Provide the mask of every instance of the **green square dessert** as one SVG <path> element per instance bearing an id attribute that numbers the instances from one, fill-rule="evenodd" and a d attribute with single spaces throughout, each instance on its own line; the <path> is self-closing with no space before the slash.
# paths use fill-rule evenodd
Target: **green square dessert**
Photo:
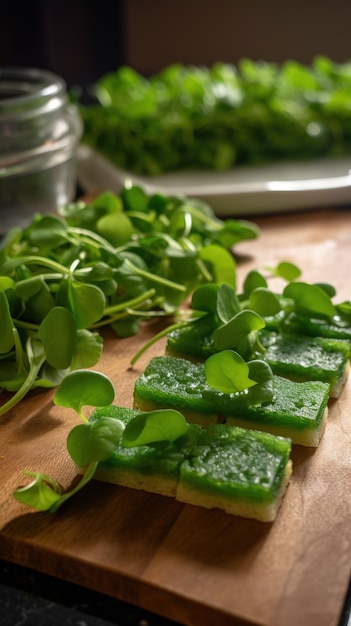
<path id="1" fill-rule="evenodd" d="M 176 498 L 180 501 L 209 508 L 220 508 L 228 513 L 257 519 L 268 522 L 274 520 L 292 471 L 292 463 L 289 459 L 291 444 L 289 440 L 266 433 L 234 427 L 223 427 L 223 425 L 215 425 L 203 430 L 189 457 L 181 465 Z"/>
<path id="2" fill-rule="evenodd" d="M 136 381 L 134 387 L 134 407 L 143 410 L 152 410 L 158 408 L 171 408 L 179 410 L 186 417 L 187 421 L 205 426 L 216 423 L 223 423 L 268 432 L 291 439 L 293 443 L 314 447 L 318 445 L 324 430 L 328 413 L 328 404 L 330 384 L 318 381 L 296 382 L 274 375 L 273 380 L 274 395 L 271 401 L 257 405 L 248 405 L 245 398 L 245 393 L 228 394 L 217 391 L 208 385 L 205 376 L 205 368 L 203 363 L 194 363 L 186 359 L 161 356 L 152 359 Z"/>
<path id="3" fill-rule="evenodd" d="M 339 397 L 347 379 L 350 367 L 350 345 L 348 341 L 321 337 L 306 336 L 289 333 L 283 333 L 264 329 L 259 332 L 258 337 L 265 351 L 260 357 L 269 364 L 275 374 L 297 381 L 319 380 L 330 384 L 330 397 L 335 398 Z M 206 324 L 195 324 L 173 330 L 167 337 L 166 354 L 170 356 L 185 358 L 194 361 L 203 361 L 216 351 L 212 335 L 207 333 Z"/>
<path id="4" fill-rule="evenodd" d="M 319 380 L 330 384 L 330 397 L 337 398 L 341 393 L 349 373 L 350 361 L 350 345 L 345 341 L 320 337 L 312 337 L 282 334 L 277 332 L 262 330 L 259 335 L 260 340 L 265 350 L 263 357 L 275 374 L 297 381 Z"/>
<path id="5" fill-rule="evenodd" d="M 172 497 L 182 502 L 204 507 L 221 509 L 227 513 L 255 519 L 265 522 L 274 521 L 292 473 L 291 448 L 291 440 L 265 433 L 222 425 L 215 425 L 205 429 L 198 425 L 188 424 L 187 432 L 171 444 L 161 449 L 154 445 L 141 445 L 126 449 L 121 441 L 107 461 L 99 462 L 95 476 L 98 480 Z M 98 407 L 91 416 L 90 420 L 95 421 L 105 417 L 116 418 L 127 424 L 141 413 L 137 410 L 123 408 L 116 406 Z"/>

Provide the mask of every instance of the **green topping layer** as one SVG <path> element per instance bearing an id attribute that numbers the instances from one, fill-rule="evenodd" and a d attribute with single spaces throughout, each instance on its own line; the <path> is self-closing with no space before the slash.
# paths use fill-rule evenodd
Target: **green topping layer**
<path id="1" fill-rule="evenodd" d="M 312 381 L 297 383 L 274 375 L 274 395 L 272 401 L 260 406 L 247 406 L 245 392 L 236 394 L 227 394 L 221 393 L 210 387 L 206 381 L 203 363 L 193 363 L 185 359 L 162 356 L 152 358 L 144 372 L 136 381 L 134 391 L 134 398 L 148 401 L 163 407 L 168 406 L 184 412 L 193 411 L 206 414 L 213 413 L 227 417 L 234 416 L 251 422 L 256 421 L 274 426 L 284 425 L 298 430 L 318 427 L 322 419 L 327 405 L 330 385 L 319 381 Z"/>
<path id="2" fill-rule="evenodd" d="M 290 445 L 287 439 L 276 437 L 269 434 L 235 427 L 225 427 L 221 425 L 214 425 L 202 431 L 199 440 L 192 450 L 192 455 L 181 464 L 181 479 L 191 484 L 197 488 L 219 493 L 227 497 L 249 498 L 261 501 L 272 501 L 280 489 L 290 451 Z"/>
<path id="3" fill-rule="evenodd" d="M 307 380 L 320 380 L 332 384 L 336 382 L 343 373 L 349 357 L 350 347 L 346 342 L 318 337 L 310 337 L 293 335 L 287 336 L 273 332 L 261 331 L 260 340 L 265 349 L 264 360 L 268 362 L 275 374 Z"/>
<path id="4" fill-rule="evenodd" d="M 349 322 L 350 321 L 335 317 L 331 320 L 304 317 L 292 312 L 285 317 L 282 323 L 282 330 L 288 333 L 301 334 L 317 337 L 333 338 L 351 341 L 351 327 Z"/>

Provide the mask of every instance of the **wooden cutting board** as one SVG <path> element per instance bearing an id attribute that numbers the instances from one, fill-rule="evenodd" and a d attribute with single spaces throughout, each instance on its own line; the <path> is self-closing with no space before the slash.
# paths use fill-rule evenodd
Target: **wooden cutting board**
<path id="1" fill-rule="evenodd" d="M 273 524 L 265 524 L 179 503 L 168 498 L 96 482 L 92 483 L 54 515 L 35 511 L 22 505 L 12 497 L 13 491 L 24 482 L 22 469 L 45 471 L 67 487 L 76 479 L 76 472 L 64 446 L 68 432 L 77 422 L 75 415 L 52 404 L 53 391 L 36 391 L 0 422 L 0 557 L 116 597 L 186 624 L 196 626 L 250 624 L 272 626 L 337 626 L 351 570 L 351 377 L 340 398 L 331 402 L 327 428 L 319 448 L 315 451 L 298 447 L 293 450 L 293 477 L 277 519 Z M 351 299 L 351 212 L 336 210 L 261 218 L 256 221 L 261 227 L 260 239 L 237 245 L 239 283 L 250 267 L 272 266 L 283 259 L 299 263 L 306 281 L 329 281 L 338 289 L 338 300 Z M 105 333 L 105 351 L 97 369 L 109 375 L 116 385 L 116 403 L 131 406 L 134 381 L 152 355 L 163 352 L 164 343 L 157 344 L 131 370 L 128 363 L 140 345 L 157 330 L 157 325 L 149 325 L 137 338 L 117 340 L 110 331 Z"/>

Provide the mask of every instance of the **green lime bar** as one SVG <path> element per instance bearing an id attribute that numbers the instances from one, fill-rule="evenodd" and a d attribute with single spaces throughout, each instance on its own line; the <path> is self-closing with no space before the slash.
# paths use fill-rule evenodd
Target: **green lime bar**
<path id="1" fill-rule="evenodd" d="M 152 446 L 144 445 L 132 448 L 124 448 L 121 442 L 107 461 L 99 463 L 95 478 L 103 481 L 173 497 L 180 501 L 208 508 L 219 508 L 228 513 L 256 519 L 265 522 L 272 522 L 275 518 L 292 472 L 292 463 L 290 458 L 291 440 L 265 433 L 224 425 L 215 425 L 205 429 L 198 425 L 189 424 L 187 433 L 162 450 Z M 94 421 L 107 416 L 121 420 L 126 424 L 138 414 L 138 410 L 109 406 L 96 409 L 90 419 Z"/>
<path id="2" fill-rule="evenodd" d="M 177 500 L 210 508 L 218 507 L 229 513 L 250 517 L 266 521 L 274 520 L 286 485 L 291 473 L 291 462 L 289 458 L 291 446 L 289 440 L 258 431 L 220 425 L 215 425 L 203 430 L 192 450 L 192 455 L 181 464 L 177 493 Z"/>
<path id="3" fill-rule="evenodd" d="M 330 396 L 336 398 L 340 395 L 349 373 L 350 361 L 350 343 L 344 340 L 299 335 L 295 334 L 284 334 L 277 332 L 264 330 L 259 333 L 260 341 L 265 350 L 261 358 L 267 362 L 275 374 L 297 381 L 319 380 L 330 384 Z M 167 336 L 166 355 L 187 358 L 194 361 L 203 361 L 216 351 L 211 333 L 208 333 L 205 324 L 195 325 L 176 329 Z"/>
<path id="4" fill-rule="evenodd" d="M 260 430 L 291 438 L 293 443 L 315 447 L 317 446 L 323 433 L 327 417 L 330 385 L 321 381 L 294 382 L 279 376 L 273 376 L 274 392 L 272 401 L 258 406 L 249 406 L 245 400 L 245 394 L 225 394 L 217 391 L 209 386 L 206 381 L 203 363 L 194 363 L 186 359 L 161 356 L 152 359 L 135 383 L 134 390 L 134 407 L 143 410 L 150 410 L 158 408 L 172 408 L 181 411 L 188 421 L 207 426 L 212 423 L 224 422 L 233 425 Z"/>
<path id="5" fill-rule="evenodd" d="M 279 333 L 267 331 L 260 331 L 260 340 L 266 351 L 263 356 L 264 360 L 268 363 L 274 373 L 297 381 L 318 380 L 330 383 L 330 396 L 335 398 L 339 397 L 349 373 L 350 344 L 345 341 L 320 337 L 312 337 L 292 335 L 284 335 Z"/>

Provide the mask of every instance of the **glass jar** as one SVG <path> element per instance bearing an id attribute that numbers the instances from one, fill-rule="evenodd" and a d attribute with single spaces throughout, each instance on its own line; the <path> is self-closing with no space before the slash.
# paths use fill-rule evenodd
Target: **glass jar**
<path id="1" fill-rule="evenodd" d="M 76 107 L 68 102 L 66 83 L 58 76 L 42 69 L 22 68 L 2 68 L 0 72 L 0 235 L 15 226 L 24 227 L 30 222 L 34 214 L 53 212 L 59 207 L 73 200 L 76 192 L 76 152 L 82 132 L 82 122 Z"/>

